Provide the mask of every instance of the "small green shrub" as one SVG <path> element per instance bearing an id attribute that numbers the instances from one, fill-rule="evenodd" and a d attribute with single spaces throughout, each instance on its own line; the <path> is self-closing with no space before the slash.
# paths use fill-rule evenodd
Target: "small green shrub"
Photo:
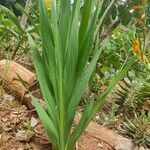
<path id="1" fill-rule="evenodd" d="M 139 115 L 135 113 L 134 112 L 134 116 L 133 119 L 127 119 L 129 118 L 125 119 L 128 120 L 124 124 L 126 127 L 126 134 L 130 136 L 133 140 L 134 138 L 135 143 L 139 145 L 143 145 L 148 147 L 149 149 L 150 147 L 150 111 L 147 116 L 145 113 L 143 113 Z"/>
<path id="2" fill-rule="evenodd" d="M 81 4 L 80 0 L 76 0 L 72 4 L 67 0 L 56 1 L 56 0 L 51 1 L 51 10 L 47 9 L 45 5 L 44 0 L 40 0 L 39 9 L 40 7 L 40 33 L 43 49 L 43 50 L 39 52 L 33 38 L 28 34 L 29 43 L 30 45 L 32 58 L 36 71 L 47 109 L 46 112 L 39 103 L 37 99 L 33 97 L 33 102 L 40 118 L 51 142 L 53 143 L 53 148 L 56 150 L 73 150 L 76 142 L 87 126 L 90 122 L 97 110 L 101 107 L 104 102 L 106 97 L 117 83 L 124 75 L 134 62 L 134 59 L 127 64 L 123 65 L 104 93 L 99 97 L 97 101 L 87 101 L 83 111 L 81 119 L 72 132 L 72 124 L 83 92 L 93 72 L 102 50 L 104 47 L 103 43 L 98 37 L 98 32 L 101 28 L 104 18 L 115 1 L 113 0 L 108 5 L 104 12 L 101 15 L 101 9 L 104 2 L 100 0 L 98 4 L 96 0 L 86 0 Z"/>

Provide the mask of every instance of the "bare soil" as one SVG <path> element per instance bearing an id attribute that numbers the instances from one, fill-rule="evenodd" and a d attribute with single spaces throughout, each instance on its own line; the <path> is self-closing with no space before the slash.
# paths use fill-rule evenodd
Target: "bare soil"
<path id="1" fill-rule="evenodd" d="M 13 96 L 6 94 L 8 93 L 3 93 L 3 96 L 1 96 L 0 103 L 0 150 L 51 150 L 52 147 L 50 142 L 49 142 L 47 137 L 41 124 L 35 111 L 33 110 L 28 110 L 25 105 L 20 105 L 17 100 L 15 100 Z M 86 134 L 83 134 L 79 140 L 76 145 L 76 150 L 113 150 L 109 145 L 103 142 L 98 140 L 91 136 L 85 133 Z"/>

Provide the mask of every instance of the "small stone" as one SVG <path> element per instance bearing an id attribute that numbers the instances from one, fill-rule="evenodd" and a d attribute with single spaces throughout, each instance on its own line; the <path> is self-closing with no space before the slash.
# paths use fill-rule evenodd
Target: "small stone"
<path id="1" fill-rule="evenodd" d="M 8 142 L 8 140 L 12 138 L 10 135 L 4 134 L 3 137 L 2 137 L 4 142 Z"/>
<path id="2" fill-rule="evenodd" d="M 27 107 L 24 105 L 23 104 L 20 108 L 20 112 L 23 113 L 27 111 Z"/>
<path id="3" fill-rule="evenodd" d="M 16 138 L 18 141 L 22 141 L 29 142 L 34 136 L 34 132 L 30 130 L 19 130 L 16 134 Z"/>
<path id="4" fill-rule="evenodd" d="M 98 147 L 103 148 L 103 145 L 99 143 L 98 142 Z"/>
<path id="5" fill-rule="evenodd" d="M 8 120 L 8 118 L 2 118 L 2 120 L 1 118 L 2 122 L 6 123 Z"/>
<path id="6" fill-rule="evenodd" d="M 138 148 L 140 149 L 138 150 L 147 150 L 142 146 Z"/>
<path id="7" fill-rule="evenodd" d="M 95 119 L 98 121 L 100 118 L 98 115 L 94 117 L 96 118 Z"/>
<path id="8" fill-rule="evenodd" d="M 38 124 L 38 120 L 36 118 L 32 117 L 31 120 L 31 127 L 34 127 Z"/>
<path id="9" fill-rule="evenodd" d="M 25 148 L 21 147 L 16 150 L 25 150 L 23 149 Z"/>

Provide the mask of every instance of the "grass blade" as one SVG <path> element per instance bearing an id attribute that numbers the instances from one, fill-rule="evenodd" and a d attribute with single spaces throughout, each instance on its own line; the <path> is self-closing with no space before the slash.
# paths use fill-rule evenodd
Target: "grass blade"
<path id="1" fill-rule="evenodd" d="M 33 103 L 36 109 L 41 121 L 42 121 L 42 123 L 49 137 L 49 139 L 53 140 L 51 141 L 54 145 L 58 145 L 55 143 L 57 143 L 58 139 L 58 133 L 56 128 L 54 124 L 53 123 L 53 122 L 45 111 L 40 104 L 36 98 L 32 97 Z"/>
<path id="2" fill-rule="evenodd" d="M 94 104 L 90 114 L 87 121 L 87 126 L 91 120 L 94 116 L 94 115 L 97 111 L 97 110 L 101 108 L 104 103 L 106 98 L 110 93 L 115 86 L 124 76 L 134 63 L 136 59 L 135 58 L 133 59 L 129 62 L 127 64 L 127 59 L 126 61 L 116 76 L 111 82 L 107 89 L 106 90 L 98 99 Z M 85 127 L 86 129 L 86 126 Z"/>
<path id="3" fill-rule="evenodd" d="M 94 55 L 92 60 L 85 70 L 84 69 L 81 75 L 77 80 L 75 84 L 71 99 L 70 98 L 70 102 L 68 106 L 68 114 L 69 114 L 68 116 L 67 125 L 70 126 L 72 125 L 73 119 L 78 105 L 83 92 L 84 88 L 89 80 L 95 68 L 95 66 L 100 55 L 102 50 L 102 46 L 100 49 L 96 51 L 95 55 Z"/>
<path id="4" fill-rule="evenodd" d="M 121 68 L 119 73 L 117 74 L 116 78 L 113 79 L 111 83 L 107 89 L 101 96 L 93 105 L 94 106 L 89 107 L 88 105 L 84 107 L 84 113 L 83 113 L 81 118 L 78 124 L 74 130 L 71 136 L 69 142 L 71 143 L 69 144 L 74 144 L 75 142 L 83 132 L 86 128 L 87 126 L 90 122 L 93 117 L 98 110 L 99 109 L 100 109 L 105 101 L 106 98 L 110 93 L 115 86 L 119 81 L 119 80 L 123 78 L 123 77 L 133 64 L 135 61 L 135 59 L 133 59 L 129 64 L 125 63 L 123 68 Z"/>
<path id="5" fill-rule="evenodd" d="M 31 51 L 31 55 L 36 71 L 40 85 L 44 98 L 45 101 L 48 107 L 47 107 L 49 114 L 54 120 L 56 122 L 54 115 L 57 114 L 56 111 L 55 104 L 55 100 L 52 95 L 54 95 L 50 92 L 53 91 L 49 88 L 51 84 L 46 74 L 47 74 L 44 69 L 44 65 L 43 63 L 40 55 L 32 38 L 28 33 L 28 37 Z"/>
<path id="6" fill-rule="evenodd" d="M 13 13 L 12 11 L 5 7 L 1 5 L 0 6 L 0 10 L 4 12 L 7 16 L 8 17 L 9 17 L 12 22 L 19 28 L 22 33 L 24 30 L 20 23 L 18 19 Z"/>

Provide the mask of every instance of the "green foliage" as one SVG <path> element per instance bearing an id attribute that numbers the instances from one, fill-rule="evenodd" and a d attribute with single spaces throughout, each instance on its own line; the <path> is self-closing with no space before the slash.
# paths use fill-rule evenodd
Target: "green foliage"
<path id="1" fill-rule="evenodd" d="M 23 51 L 27 51 L 27 50 L 24 46 L 26 45 L 24 44 L 23 46 L 23 44 L 26 39 L 25 34 L 25 30 L 22 26 L 19 20 L 14 14 L 13 12 L 12 12 L 7 8 L 1 5 L 0 6 L 0 23 L 1 21 L 0 28 L 0 49 L 1 49 L 0 51 L 7 55 L 6 57 L 12 59 L 15 55 L 17 51 L 20 51 L 17 49 L 22 49 Z M 21 50 L 20 52 L 22 53 Z"/>
<path id="2" fill-rule="evenodd" d="M 23 6 L 25 6 L 25 1 L 23 0 L 1 0 L 0 3 L 0 5 L 2 5 L 13 11 L 13 13 L 17 16 L 21 16 L 22 14 L 22 13 L 17 6 L 17 4 L 19 4 Z"/>
<path id="3" fill-rule="evenodd" d="M 10 10 L 8 8 L 1 5 L 0 6 L 0 23 L 1 21 L 0 28 L 0 52 L 4 52 L 2 53 L 7 56 L 4 56 L 10 59 L 17 59 L 24 55 L 28 54 L 28 46 L 26 34 L 26 31 L 30 33 L 37 33 L 35 37 L 38 39 L 39 39 L 39 32 L 38 27 L 39 25 L 37 21 L 38 21 L 38 15 L 32 10 L 30 10 L 30 14 L 27 13 L 21 5 L 18 5 L 18 8 L 24 13 L 28 16 L 27 26 L 25 27 L 22 26 L 19 18 L 15 16 L 15 14 Z M 19 56 L 15 56 L 18 54 L 19 54 Z M 32 16 L 30 15 L 31 13 L 32 15 Z M 32 9 L 32 4 L 31 7 Z"/>
<path id="4" fill-rule="evenodd" d="M 105 103 L 103 110 L 102 108 L 103 111 L 100 112 L 100 115 L 95 117 L 96 122 L 98 122 L 99 124 L 103 124 L 102 125 L 107 127 L 111 129 L 116 129 L 116 127 L 119 123 L 120 122 L 120 118 L 116 115 L 116 113 L 118 110 L 119 105 L 116 104 L 114 100 L 111 104 L 107 103 L 109 102 Z"/>
<path id="5" fill-rule="evenodd" d="M 101 112 L 99 117 L 96 117 L 96 121 L 110 128 L 112 128 L 116 130 L 120 133 L 132 139 L 136 145 L 141 146 L 141 145 L 145 147 L 150 148 L 150 111 L 149 113 L 150 105 L 150 99 L 149 101 L 150 93 L 150 85 L 149 72 L 145 73 L 145 71 L 143 72 L 145 75 L 141 74 L 143 73 L 137 73 L 143 75 L 139 76 L 141 75 L 135 76 L 132 69 L 132 71 L 128 73 L 133 74 L 121 80 L 120 82 L 113 92 L 109 98 L 112 101 L 107 101 L 107 102 Z"/>
<path id="6" fill-rule="evenodd" d="M 81 7 L 80 0 L 76 1 L 72 4 L 67 0 L 57 2 L 56 0 L 52 1 L 52 6 L 50 11 L 47 11 L 43 0 L 40 0 L 40 31 L 43 50 L 39 52 L 33 39 L 28 33 L 28 37 L 31 50 L 31 54 L 38 78 L 45 102 L 47 107 L 47 111 L 44 110 L 37 100 L 33 98 L 34 104 L 45 129 L 55 149 L 62 150 L 70 150 L 74 148 L 75 143 L 83 132 L 97 111 L 105 101 L 105 99 L 117 83 L 125 74 L 134 62 L 134 59 L 127 64 L 125 63 L 118 72 L 104 93 L 100 96 L 96 102 L 91 101 L 87 101 L 81 118 L 78 124 L 71 133 L 71 131 L 73 122 L 83 91 L 91 76 L 101 53 L 104 48 L 103 41 L 100 44 L 97 32 L 101 27 L 104 18 L 113 4 L 114 0 L 109 4 L 103 14 L 101 7 L 103 4 L 103 0 L 96 4 L 96 1 L 86 0 Z M 99 17 L 101 18 L 99 24 L 98 21 Z"/>
<path id="7" fill-rule="evenodd" d="M 149 1 L 145 0 L 141 1 L 137 0 L 127 1 L 129 0 L 124 1 L 120 0 L 116 0 L 116 1 L 113 6 L 110 10 L 105 19 L 105 23 L 108 27 L 118 16 L 120 19 L 120 21 L 122 25 L 129 25 L 132 21 L 132 23 L 136 22 L 138 23 L 144 21 L 141 18 L 142 14 L 146 14 L 147 18 L 147 24 L 149 28 L 149 25 L 150 20 L 149 13 L 150 5 Z M 111 0 L 106 0 L 103 6 L 103 10 L 105 10 L 106 9 L 108 4 L 109 4 Z"/>
<path id="8" fill-rule="evenodd" d="M 143 145 L 148 147 L 149 149 L 150 145 L 150 111 L 147 116 L 143 113 L 139 115 L 140 114 L 134 113 L 134 115 L 133 119 L 128 119 L 127 117 L 127 122 L 123 124 L 127 127 L 125 128 L 127 128 L 126 133 L 128 135 L 133 139 L 134 139 L 135 143 L 139 145 Z"/>
<path id="9" fill-rule="evenodd" d="M 144 107 L 145 104 L 148 103 L 149 99 L 149 94 L 150 90 L 149 81 L 146 81 L 146 79 L 143 79 L 143 82 L 142 80 L 138 78 L 138 79 L 133 78 L 132 80 L 128 78 L 126 78 L 120 85 L 120 86 L 116 92 L 117 95 L 116 100 L 120 107 L 121 112 L 126 114 L 127 116 L 131 116 L 132 113 L 133 115 L 133 110 L 136 110 L 136 112 L 140 112 Z"/>
<path id="10" fill-rule="evenodd" d="M 94 78 L 94 82 L 95 84 L 93 85 L 92 92 L 93 90 L 96 94 L 98 89 L 95 88 L 105 85 L 107 85 L 113 76 L 115 76 L 115 75 L 119 68 L 123 65 L 124 61 L 128 56 L 129 60 L 131 60 L 134 56 L 133 57 L 132 39 L 134 39 L 135 33 L 135 27 L 136 26 L 132 25 L 128 32 L 126 32 L 122 31 L 122 29 L 118 27 L 115 29 L 113 31 L 108 39 L 106 40 L 105 45 L 105 49 L 106 50 L 102 51 L 102 54 L 99 59 L 96 69 Z"/>
<path id="11" fill-rule="evenodd" d="M 137 60 L 126 77 L 121 81 L 119 83 L 115 88 L 110 97 L 108 97 L 107 102 L 104 106 L 103 110 L 101 111 L 97 121 L 106 126 L 115 129 L 121 133 L 128 136 L 134 140 L 135 144 L 142 145 L 149 148 L 149 118 L 150 102 L 149 100 L 150 94 L 149 63 L 149 36 L 149 30 L 147 27 L 147 17 L 143 17 L 148 9 L 146 1 L 130 1 L 133 3 L 129 3 L 129 7 L 134 8 L 138 8 L 140 10 L 135 10 L 131 13 L 132 17 L 128 26 L 120 26 L 114 30 L 109 40 L 106 44 L 107 45 L 105 50 L 100 57 L 99 62 L 97 69 L 95 78 L 98 80 L 94 87 L 98 87 L 99 85 L 106 86 L 110 82 L 112 77 L 116 72 L 121 65 L 126 56 L 128 56 L 130 60 L 134 54 L 137 58 Z M 138 53 L 135 52 L 133 45 L 133 41 L 134 39 L 138 40 L 140 44 L 140 48 Z M 100 91 L 98 94 L 101 93 L 101 86 L 98 90 Z M 114 70 L 112 76 L 111 72 L 112 68 Z M 144 55 L 145 59 L 141 59 Z M 148 16 L 150 14 L 146 14 Z M 110 58 L 107 60 L 105 59 Z"/>
<path id="12" fill-rule="evenodd" d="M 7 9 L 7 8 L 2 6 L 1 4 L 0 6 L 0 10 L 4 13 L 5 13 L 7 17 L 9 17 L 12 22 L 21 30 L 23 30 L 20 23 L 18 19 L 11 11 L 12 10 Z"/>

